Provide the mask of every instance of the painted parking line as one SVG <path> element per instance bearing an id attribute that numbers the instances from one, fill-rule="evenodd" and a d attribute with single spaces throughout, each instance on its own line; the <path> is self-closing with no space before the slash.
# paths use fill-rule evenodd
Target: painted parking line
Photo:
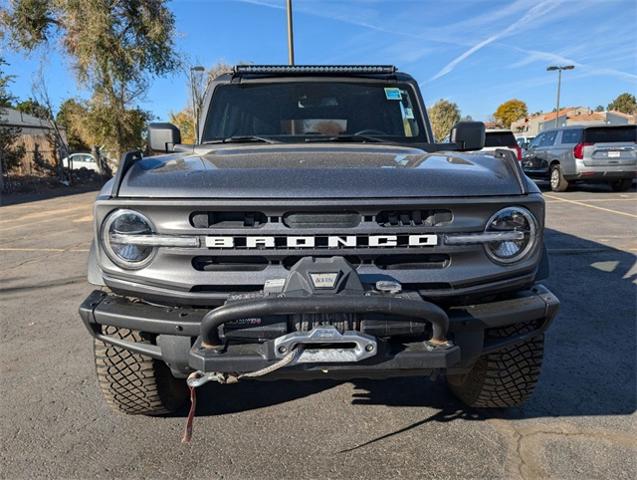
<path id="1" fill-rule="evenodd" d="M 592 203 L 615 202 L 624 202 L 628 201 L 637 203 L 637 197 L 632 198 L 585 198 L 581 198 L 577 199 L 578 201 Z M 545 203 L 557 203 L 557 200 L 550 200 Z M 544 196 L 547 197 L 546 193 Z"/>
<path id="2" fill-rule="evenodd" d="M 545 197 L 553 199 L 559 201 L 578 205 L 593 209 L 595 209 L 612 213 L 619 215 L 627 216 L 633 218 L 637 218 L 637 215 L 629 213 L 611 209 L 606 208 L 595 205 L 591 205 L 580 201 L 562 198 L 553 196 L 548 194 L 544 194 Z"/>
<path id="3" fill-rule="evenodd" d="M 22 248 L 4 247 L 0 247 L 0 251 L 5 251 L 10 252 L 8 251 L 19 252 L 52 252 L 56 253 L 63 252 L 75 252 L 73 253 L 82 252 L 89 252 L 89 249 L 77 249 L 71 248 L 73 249 L 51 248 Z"/>

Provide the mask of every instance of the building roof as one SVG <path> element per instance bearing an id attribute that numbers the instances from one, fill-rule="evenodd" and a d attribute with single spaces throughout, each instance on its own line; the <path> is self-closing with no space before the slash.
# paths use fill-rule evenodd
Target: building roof
<path id="1" fill-rule="evenodd" d="M 550 113 L 543 115 L 543 120 L 546 121 L 554 120 L 558 116 L 558 112 L 550 112 Z M 577 109 L 575 108 L 577 107 L 569 107 L 565 108 L 561 108 L 559 112 L 559 116 L 566 115 L 568 116 L 569 113 Z"/>
<path id="2" fill-rule="evenodd" d="M 53 127 L 49 121 L 41 119 L 32 115 L 27 114 L 11 108 L 0 108 L 0 125 L 24 128 L 47 129 L 52 129 Z"/>

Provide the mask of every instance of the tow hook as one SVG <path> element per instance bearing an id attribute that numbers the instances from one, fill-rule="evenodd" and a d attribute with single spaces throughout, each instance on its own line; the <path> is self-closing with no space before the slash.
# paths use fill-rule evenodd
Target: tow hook
<path id="1" fill-rule="evenodd" d="M 190 398 L 191 404 L 181 442 L 184 443 L 190 443 L 192 436 L 193 425 L 196 407 L 196 388 L 197 388 L 211 381 L 215 381 L 221 384 L 232 384 L 244 379 L 254 378 L 266 375 L 296 362 L 296 361 L 303 351 L 302 345 L 296 345 L 283 357 L 272 365 L 256 371 L 239 374 L 229 374 L 217 372 L 206 372 L 196 371 L 191 373 L 188 377 L 186 382 L 190 391 Z"/>

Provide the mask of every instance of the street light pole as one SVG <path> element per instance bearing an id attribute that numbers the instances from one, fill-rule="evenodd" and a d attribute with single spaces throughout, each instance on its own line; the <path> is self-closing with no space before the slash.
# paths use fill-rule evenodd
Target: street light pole
<path id="1" fill-rule="evenodd" d="M 289 65 L 294 65 L 294 46 L 293 29 L 292 6 L 292 0 L 287 0 L 287 23 L 288 45 L 288 61 Z"/>
<path id="2" fill-rule="evenodd" d="M 191 94 L 192 100 L 193 122 L 193 127 L 195 131 L 195 144 L 199 144 L 199 99 L 198 90 L 196 86 L 194 76 L 194 72 L 201 73 L 205 71 L 204 67 L 200 66 L 194 66 L 190 68 L 190 74 Z"/>
<path id="3" fill-rule="evenodd" d="M 556 111 L 555 128 L 559 128 L 558 127 L 560 112 L 560 100 L 561 82 L 562 70 L 571 70 L 576 67 L 573 65 L 564 65 L 562 66 L 554 65 L 551 66 L 547 67 L 547 71 L 553 71 L 557 70 L 558 72 L 557 100 L 556 101 Z"/>

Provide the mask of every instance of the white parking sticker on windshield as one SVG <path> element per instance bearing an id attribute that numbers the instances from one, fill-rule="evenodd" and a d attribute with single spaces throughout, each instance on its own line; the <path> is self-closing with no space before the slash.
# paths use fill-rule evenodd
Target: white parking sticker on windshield
<path id="1" fill-rule="evenodd" d="M 400 89 L 398 88 L 386 87 L 384 89 L 387 101 L 388 100 L 395 100 L 399 101 L 402 99 Z"/>

